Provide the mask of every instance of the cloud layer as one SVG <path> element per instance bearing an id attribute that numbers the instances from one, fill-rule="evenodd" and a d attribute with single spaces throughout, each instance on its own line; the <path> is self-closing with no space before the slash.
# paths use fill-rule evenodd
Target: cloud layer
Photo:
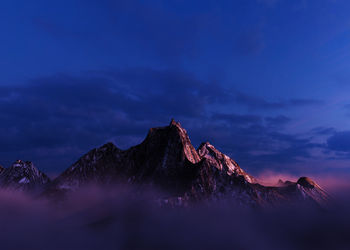
<path id="1" fill-rule="evenodd" d="M 202 204 L 184 209 L 170 209 L 158 207 L 152 199 L 154 193 L 150 192 L 138 193 L 125 187 L 110 187 L 106 189 L 91 187 L 86 188 L 72 194 L 62 203 L 51 203 L 44 200 L 33 199 L 21 193 L 6 191 L 0 191 L 0 218 L 2 222 L 0 228 L 1 249 L 5 250 L 20 249 L 88 249 L 211 249 L 215 248 L 226 249 L 308 249 L 312 248 L 323 249 L 347 249 L 350 243 L 348 236 L 350 222 L 349 209 L 349 203 L 345 202 L 334 211 L 320 211 L 303 207 L 280 208 L 269 210 L 254 210 L 237 207 L 231 201 Z"/>
<path id="2" fill-rule="evenodd" d="M 0 86 L 0 127 L 2 131 L 0 143 L 2 150 L 0 154 L 3 165 L 7 166 L 17 158 L 34 161 L 38 167 L 46 171 L 56 173 L 66 168 L 85 152 L 108 141 L 113 141 L 122 149 L 141 142 L 150 127 L 165 125 L 173 118 L 179 120 L 188 131 L 195 146 L 208 140 L 225 153 L 233 157 L 244 167 L 257 172 L 267 167 L 281 170 L 291 164 L 298 164 L 314 157 L 313 151 L 318 150 L 336 151 L 345 148 L 343 141 L 339 143 L 337 134 L 332 130 L 328 144 L 316 143 L 313 139 L 315 134 L 324 133 L 324 129 L 315 129 L 308 137 L 285 132 L 285 128 L 291 123 L 292 119 L 282 113 L 275 115 L 264 114 L 272 110 L 279 112 L 322 103 L 316 100 L 300 99 L 281 100 L 273 102 L 234 90 L 225 88 L 217 82 L 200 80 L 192 74 L 183 71 L 165 70 L 157 70 L 150 68 L 131 68 L 109 71 L 90 71 L 75 75 L 61 74 L 33 79 L 24 84 L 9 86 Z M 250 112 L 256 109 L 260 112 Z"/>

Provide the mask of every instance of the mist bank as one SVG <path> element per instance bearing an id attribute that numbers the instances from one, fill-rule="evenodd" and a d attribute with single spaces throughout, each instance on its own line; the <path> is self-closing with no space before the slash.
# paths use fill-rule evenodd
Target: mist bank
<path id="1" fill-rule="evenodd" d="M 153 190 L 137 191 L 128 187 L 104 187 L 88 186 L 69 194 L 64 201 L 57 202 L 30 196 L 24 193 L 9 190 L 0 192 L 0 235 L 1 249 L 55 249 L 192 249 L 335 249 L 347 249 L 350 245 L 350 240 L 347 236 L 350 229 L 350 197 L 345 198 L 332 209 L 328 210 L 316 210 L 310 207 L 294 205 L 263 209 L 253 209 L 239 206 L 232 200 L 228 199 L 224 200 L 199 203 L 189 207 L 161 207 L 155 198 L 162 194 Z"/>

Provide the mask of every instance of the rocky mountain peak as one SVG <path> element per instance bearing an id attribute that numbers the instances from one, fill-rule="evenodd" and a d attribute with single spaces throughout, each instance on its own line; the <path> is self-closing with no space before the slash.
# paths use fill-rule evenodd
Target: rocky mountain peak
<path id="1" fill-rule="evenodd" d="M 277 183 L 277 186 L 281 186 L 284 185 L 284 180 L 283 182 L 280 178 Z"/>
<path id="2" fill-rule="evenodd" d="M 50 181 L 48 177 L 43 173 L 36 168 L 32 162 L 28 161 L 16 160 L 10 168 L 3 170 L 0 175 L 0 186 L 2 187 L 15 189 L 19 189 L 28 191 L 37 190 L 42 188 Z"/>
<path id="3" fill-rule="evenodd" d="M 158 153 L 163 151 L 165 155 L 168 155 L 169 150 L 174 150 L 181 154 L 181 158 L 185 158 L 192 163 L 198 163 L 201 159 L 192 144 L 190 140 L 186 130 L 182 127 L 180 123 L 172 119 L 168 126 L 164 127 L 151 128 L 146 138 L 142 144 L 154 148 L 156 144 L 158 144 L 157 149 L 158 147 Z"/>
<path id="4" fill-rule="evenodd" d="M 36 169 L 35 168 L 32 162 L 28 161 L 17 160 L 13 163 L 12 167 L 15 168 L 32 168 Z"/>
<path id="5" fill-rule="evenodd" d="M 307 177 L 300 177 L 297 182 L 297 184 L 298 184 L 304 187 L 309 188 L 313 188 L 317 187 L 320 188 L 316 182 L 314 182 L 311 178 Z"/>

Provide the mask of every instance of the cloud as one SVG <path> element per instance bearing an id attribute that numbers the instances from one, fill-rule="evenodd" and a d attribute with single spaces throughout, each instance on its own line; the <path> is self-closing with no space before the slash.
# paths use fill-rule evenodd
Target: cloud
<path id="1" fill-rule="evenodd" d="M 71 164 L 79 155 L 93 147 L 100 145 L 110 140 L 115 141 L 117 145 L 124 148 L 142 140 L 149 128 L 168 123 L 171 117 L 176 117 L 181 120 L 185 118 L 195 119 L 204 116 L 208 105 L 219 103 L 227 103 L 229 99 L 221 86 L 215 83 L 208 83 L 200 81 L 190 74 L 182 72 L 138 68 L 140 69 L 116 70 L 112 72 L 86 72 L 81 75 L 75 75 L 59 74 L 47 77 L 36 78 L 22 85 L 0 86 L 0 127 L 2 131 L 0 141 L 2 164 L 8 166 L 11 162 L 20 157 L 26 157 L 42 166 L 42 156 L 49 153 L 61 155 L 65 152 L 68 159 L 63 163 L 52 154 L 53 162 L 48 167 L 59 169 L 65 164 Z"/>
<path id="2" fill-rule="evenodd" d="M 229 114 L 215 113 L 212 115 L 212 119 L 224 121 L 237 124 L 250 124 L 259 123 L 263 120 L 262 119 L 260 116 L 256 115 L 247 115 L 233 114 Z"/>
<path id="3" fill-rule="evenodd" d="M 312 209 L 300 206 L 278 207 L 271 209 L 250 209 L 238 206 L 237 201 L 228 199 L 222 202 L 216 200 L 184 209 L 159 207 L 154 201 L 154 194 L 144 189 L 138 192 L 128 187 L 86 187 L 67 196 L 67 199 L 58 204 L 39 199 L 34 199 L 18 192 L 0 191 L 0 218 L 2 222 L 0 238 L 2 250 L 18 249 L 46 249 L 50 250 L 71 249 L 185 249 L 248 249 L 324 249 L 347 249 L 350 243 L 348 235 L 350 228 L 349 206 L 348 199 L 335 208 L 337 212 Z"/>
<path id="4" fill-rule="evenodd" d="M 265 120 L 271 128 L 272 127 L 278 127 L 283 126 L 290 122 L 291 120 L 290 118 L 283 115 L 279 115 L 275 117 L 266 117 Z"/>
<path id="5" fill-rule="evenodd" d="M 324 127 L 316 127 L 311 130 L 311 133 L 313 133 L 317 135 L 331 135 L 335 134 L 336 130 L 334 128 Z"/>
<path id="6" fill-rule="evenodd" d="M 224 153 L 229 155 L 239 163 L 243 168 L 250 172 L 257 173 L 263 169 L 273 169 L 277 171 L 285 171 L 298 172 L 301 170 L 297 166 L 313 158 L 312 150 L 317 149 L 323 149 L 325 145 L 313 142 L 311 137 L 307 137 L 299 135 L 290 134 L 282 132 L 284 124 L 290 120 L 285 116 L 281 115 L 274 117 L 270 117 L 230 114 L 214 114 L 214 116 L 199 124 L 193 124 L 189 129 L 192 141 L 198 142 L 203 141 L 209 141 L 220 150 Z M 303 171 L 310 170 L 311 167 Z"/>
<path id="7" fill-rule="evenodd" d="M 341 132 L 337 132 L 333 135 L 328 138 L 327 142 L 328 148 L 332 150 L 344 152 L 349 152 L 350 154 L 350 131 L 343 131 Z"/>
<path id="8" fill-rule="evenodd" d="M 313 138 L 282 132 L 291 120 L 285 115 L 264 115 L 264 110 L 289 108 L 300 105 L 312 105 L 313 102 L 287 100 L 276 103 L 250 96 L 244 95 L 243 104 L 249 107 L 262 108 L 258 114 L 239 112 L 217 112 L 217 110 L 229 110 L 237 106 L 236 92 L 223 88 L 219 83 L 200 80 L 190 73 L 172 70 L 155 70 L 151 68 L 130 68 L 105 71 L 90 71 L 79 74 L 61 74 L 33 79 L 20 85 L 0 86 L 0 128 L 3 132 L 0 137 L 0 159 L 2 165 L 9 166 L 15 159 L 31 160 L 43 171 L 56 173 L 66 168 L 85 152 L 109 141 L 124 149 L 139 143 L 143 140 L 149 128 L 167 124 L 172 117 L 179 120 L 188 131 L 195 147 L 201 142 L 209 140 L 224 153 L 228 154 L 241 163 L 242 167 L 255 171 L 264 168 L 282 169 L 284 164 L 297 164 L 312 157 L 311 151 L 325 146 L 311 142 Z"/>
<path id="9" fill-rule="evenodd" d="M 251 109 L 260 110 L 277 110 L 293 108 L 309 106 L 314 106 L 321 105 L 325 104 L 323 102 L 319 100 L 307 99 L 294 99 L 274 101 L 270 101 L 263 98 L 251 95 L 241 92 L 236 92 L 234 95 L 234 101 L 239 104 L 246 106 Z"/>

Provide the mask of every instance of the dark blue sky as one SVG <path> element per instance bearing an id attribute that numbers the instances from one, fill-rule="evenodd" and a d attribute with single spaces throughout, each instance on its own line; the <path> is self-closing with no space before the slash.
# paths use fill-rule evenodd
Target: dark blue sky
<path id="1" fill-rule="evenodd" d="M 267 170 L 296 174 L 321 174 L 350 175 L 350 39 L 350 2 L 345 0 L 310 1 L 306 0 L 168 1 L 153 0 L 141 1 L 84 0 L 56 1 L 1 1 L 0 10 L 0 77 L 0 163 L 8 167 L 16 159 L 32 160 L 40 169 L 54 174 L 66 168 L 88 150 L 109 141 L 124 149 L 141 142 L 150 127 L 167 125 L 172 117 L 181 122 L 188 131 L 194 145 L 207 140 L 232 157 L 245 169 L 254 174 Z"/>

